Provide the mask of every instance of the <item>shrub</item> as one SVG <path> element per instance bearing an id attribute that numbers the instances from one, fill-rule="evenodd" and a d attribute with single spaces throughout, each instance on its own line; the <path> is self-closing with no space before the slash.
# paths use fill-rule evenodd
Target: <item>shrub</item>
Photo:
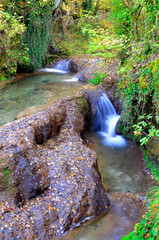
<path id="1" fill-rule="evenodd" d="M 132 45 L 131 50 L 131 54 L 122 66 L 119 72 L 120 74 L 120 79 L 118 84 L 117 93 L 120 97 L 122 104 L 122 116 L 121 120 L 124 127 L 124 131 L 126 132 L 133 131 L 131 132 L 137 131 L 141 135 L 143 132 L 143 127 L 146 135 L 152 136 L 155 132 L 158 127 L 159 121 L 159 109 L 158 105 L 159 101 L 159 70 L 159 59 L 155 51 L 157 51 L 156 46 L 153 47 L 148 45 L 147 43 L 141 43 L 137 45 Z"/>
<path id="2" fill-rule="evenodd" d="M 133 233 L 132 231 L 129 235 L 123 237 L 122 240 L 146 240 L 144 239 L 153 240 L 157 240 L 159 235 L 158 236 L 159 230 L 159 187 L 153 187 L 148 191 L 147 196 L 145 203 L 147 206 L 147 210 L 143 217 L 141 222 L 135 225 L 134 229 Z"/>
<path id="3" fill-rule="evenodd" d="M 95 74 L 95 78 L 88 81 L 90 83 L 91 83 L 95 85 L 100 85 L 98 84 L 102 83 L 103 79 L 107 76 L 107 74 L 101 73 L 96 72 Z"/>
<path id="4" fill-rule="evenodd" d="M 4 80 L 12 75 L 16 72 L 17 68 L 17 63 L 21 61 L 22 56 L 24 56 L 23 52 L 25 51 L 26 54 L 27 50 L 23 44 L 22 46 L 21 40 L 21 36 L 25 30 L 25 28 L 24 24 L 19 22 L 15 17 L 6 12 L 5 13 L 3 9 L 0 9 L 1 18 L 0 23 L 0 81 Z"/>

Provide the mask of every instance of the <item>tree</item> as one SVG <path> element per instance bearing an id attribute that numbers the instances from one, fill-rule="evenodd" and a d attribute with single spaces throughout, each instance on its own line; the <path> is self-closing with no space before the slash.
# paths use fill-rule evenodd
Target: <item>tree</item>
<path id="1" fill-rule="evenodd" d="M 138 20 L 140 16 L 141 12 L 142 9 L 144 5 L 144 0 L 142 3 L 141 0 L 122 0 L 122 2 L 126 8 L 128 8 L 132 18 L 133 26 L 135 34 L 135 38 L 138 39 L 139 37 L 139 31 Z"/>

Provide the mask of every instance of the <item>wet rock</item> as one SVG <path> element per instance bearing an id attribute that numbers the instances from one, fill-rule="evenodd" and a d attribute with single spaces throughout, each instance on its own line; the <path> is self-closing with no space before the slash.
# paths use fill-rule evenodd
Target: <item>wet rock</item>
<path id="1" fill-rule="evenodd" d="M 51 124 L 48 120 L 48 123 L 45 122 L 44 124 L 40 126 L 36 126 L 35 130 L 36 142 L 39 144 L 43 144 L 46 140 L 50 138 L 51 134 Z"/>
<path id="2" fill-rule="evenodd" d="M 98 168 L 97 157 L 95 152 L 84 145 L 81 136 L 85 126 L 84 119 L 89 111 L 88 102 L 88 95 L 80 93 L 76 98 L 69 98 L 56 102 L 53 107 L 29 117 L 21 119 L 12 123 L 9 123 L 0 128 L 1 139 L 0 140 L 0 150 L 3 154 L 2 157 L 8 159 L 14 185 L 17 190 L 15 195 L 16 205 L 9 201 L 0 206 L 0 210 L 3 216 L 0 220 L 0 239 L 10 239 L 19 236 L 20 239 L 53 239 L 54 236 L 63 234 L 69 229 L 78 225 L 86 219 L 100 215 L 108 210 L 110 203 L 104 188 L 101 182 L 101 177 Z M 80 102 L 83 95 L 84 101 Z M 6 230 L 6 226 L 12 226 Z"/>
<path id="3" fill-rule="evenodd" d="M 109 59 L 97 58 L 93 58 L 77 56 L 73 57 L 72 55 L 70 63 L 71 61 L 75 67 L 76 70 L 78 70 L 77 77 L 78 75 L 79 81 L 86 82 L 88 82 L 88 80 L 93 79 L 95 78 L 95 74 L 105 73 L 104 74 L 102 81 L 104 82 L 106 90 L 111 90 L 111 89 L 115 82 L 116 84 L 119 78 L 117 68 L 119 66 L 120 62 L 118 59 Z"/>
<path id="4" fill-rule="evenodd" d="M 70 59 L 69 68 L 72 73 L 76 73 L 80 70 L 78 70 L 78 66 L 75 61 L 71 60 Z"/>
<path id="5" fill-rule="evenodd" d="M 77 72 L 76 76 L 80 82 L 88 82 L 89 80 L 93 80 L 97 75 L 103 73 L 102 82 L 100 85 L 101 90 L 103 89 L 106 93 L 113 104 L 118 114 L 119 113 L 120 115 L 121 109 L 121 104 L 119 100 L 120 99 L 116 97 L 115 92 L 116 94 L 116 89 L 119 77 L 117 69 L 121 62 L 117 59 L 112 59 L 92 58 L 92 59 L 88 57 L 74 56 L 76 57 L 71 57 L 70 62 L 71 63 L 72 62 L 76 67 Z"/>

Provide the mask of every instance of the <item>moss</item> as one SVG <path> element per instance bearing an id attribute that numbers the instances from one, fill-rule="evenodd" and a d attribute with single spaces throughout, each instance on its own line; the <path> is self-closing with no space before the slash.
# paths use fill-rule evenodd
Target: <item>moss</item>
<path id="1" fill-rule="evenodd" d="M 4 173 L 4 183 L 6 187 L 9 187 L 10 185 L 10 174 L 11 176 L 10 169 L 8 168 L 0 170 Z"/>
<path id="2" fill-rule="evenodd" d="M 72 102 L 77 105 L 79 110 L 83 116 L 84 118 L 86 116 L 88 108 L 88 104 L 86 100 L 87 99 L 85 99 L 82 97 L 79 97 L 72 99 Z"/>

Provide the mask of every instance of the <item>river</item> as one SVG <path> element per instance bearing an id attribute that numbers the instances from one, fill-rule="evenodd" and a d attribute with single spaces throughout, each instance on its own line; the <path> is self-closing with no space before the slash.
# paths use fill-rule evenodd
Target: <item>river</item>
<path id="1" fill-rule="evenodd" d="M 96 133 L 86 133 L 85 136 L 89 142 L 88 146 L 97 152 L 99 169 L 102 177 L 102 181 L 105 188 L 108 192 L 111 202 L 111 207 L 107 214 L 95 219 L 83 223 L 78 227 L 62 236 L 54 238 L 60 240 L 119 240 L 123 236 L 133 230 L 134 225 L 140 220 L 143 212 L 142 201 L 147 190 L 152 186 L 152 182 L 150 174 L 143 169 L 145 167 L 142 154 L 139 148 L 132 142 L 128 141 L 122 146 L 109 146 L 103 141 L 103 137 Z M 1 125 L 7 122 L 14 121 L 17 115 L 23 110 L 33 106 L 42 105 L 46 107 L 53 103 L 56 99 L 65 97 L 69 95 L 74 95 L 83 86 L 73 75 L 67 72 L 56 72 L 46 71 L 47 72 L 41 71 L 23 78 L 22 80 L 14 82 L 0 92 L 0 123 Z"/>

